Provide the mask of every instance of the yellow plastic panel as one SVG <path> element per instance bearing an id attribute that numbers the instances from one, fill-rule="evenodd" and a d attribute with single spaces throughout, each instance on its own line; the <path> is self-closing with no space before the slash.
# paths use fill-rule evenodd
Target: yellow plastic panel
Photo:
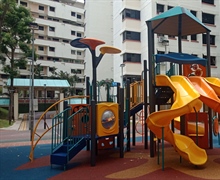
<path id="1" fill-rule="evenodd" d="M 115 135 L 119 133 L 119 121 L 118 108 L 118 104 L 116 103 L 100 103 L 98 104 L 97 105 L 97 135 L 100 137 L 112 135 Z"/>

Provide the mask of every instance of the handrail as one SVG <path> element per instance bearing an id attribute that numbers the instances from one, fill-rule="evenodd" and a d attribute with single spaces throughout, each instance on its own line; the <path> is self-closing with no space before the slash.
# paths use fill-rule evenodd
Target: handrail
<path id="1" fill-rule="evenodd" d="M 48 130 L 47 128 L 41 135 L 39 135 L 36 133 L 38 126 L 41 121 L 41 120 L 45 120 L 43 119 L 46 113 L 52 108 L 58 104 L 66 100 L 73 98 L 88 98 L 91 96 L 69 96 L 69 97 L 62 99 L 53 104 L 41 115 L 36 124 L 32 133 L 31 144 L 31 148 L 29 156 L 29 158 L 31 161 L 32 163 L 34 156 L 34 150 L 36 146 L 40 140 L 48 131 L 52 129 L 52 126 L 50 127 L 47 126 Z M 35 135 L 39 136 L 38 137 L 38 138 L 35 142 Z"/>

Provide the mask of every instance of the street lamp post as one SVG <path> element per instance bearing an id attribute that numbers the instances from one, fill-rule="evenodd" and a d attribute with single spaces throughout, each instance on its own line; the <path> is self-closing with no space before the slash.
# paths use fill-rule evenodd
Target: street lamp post
<path id="1" fill-rule="evenodd" d="M 46 84 L 44 84 L 44 111 L 46 111 L 46 101 L 47 93 L 46 88 Z M 44 129 L 46 129 L 46 113 L 44 116 Z"/>
<path id="2" fill-rule="evenodd" d="M 121 71 L 121 87 L 123 87 L 123 69 L 125 66 L 125 64 L 123 62 L 121 65 L 120 63 Z"/>
<path id="3" fill-rule="evenodd" d="M 30 107 L 29 111 L 30 119 L 29 117 L 30 121 L 29 123 L 30 135 L 30 140 L 32 140 L 33 129 L 34 125 L 34 39 L 35 41 L 34 36 L 34 30 L 38 29 L 38 24 L 33 22 L 31 23 L 30 24 L 30 28 L 32 31 L 32 56 L 31 73 L 31 82 L 30 86 L 31 86 L 30 90 L 32 91 L 29 92 L 30 100 Z"/>

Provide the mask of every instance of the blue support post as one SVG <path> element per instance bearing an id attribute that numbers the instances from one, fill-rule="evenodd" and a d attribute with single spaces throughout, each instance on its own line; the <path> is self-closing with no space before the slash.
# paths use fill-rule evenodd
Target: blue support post
<path id="1" fill-rule="evenodd" d="M 67 137 L 68 127 L 68 121 L 67 123 L 68 119 L 68 111 L 64 111 L 63 120 L 63 140 Z M 67 101 L 64 101 L 64 110 L 67 109 L 68 103 Z"/>

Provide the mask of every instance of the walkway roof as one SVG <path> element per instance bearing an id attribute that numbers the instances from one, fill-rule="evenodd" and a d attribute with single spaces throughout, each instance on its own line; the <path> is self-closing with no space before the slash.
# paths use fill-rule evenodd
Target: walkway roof
<path id="1" fill-rule="evenodd" d="M 34 79 L 34 87 L 44 87 L 45 84 L 47 88 L 49 87 L 58 89 L 59 88 L 63 88 L 70 87 L 70 85 L 67 80 L 50 79 Z M 29 87 L 31 85 L 31 81 L 30 79 L 14 78 L 14 87 Z M 7 86 L 10 86 L 11 82 L 10 79 L 8 79 L 7 84 Z"/>

